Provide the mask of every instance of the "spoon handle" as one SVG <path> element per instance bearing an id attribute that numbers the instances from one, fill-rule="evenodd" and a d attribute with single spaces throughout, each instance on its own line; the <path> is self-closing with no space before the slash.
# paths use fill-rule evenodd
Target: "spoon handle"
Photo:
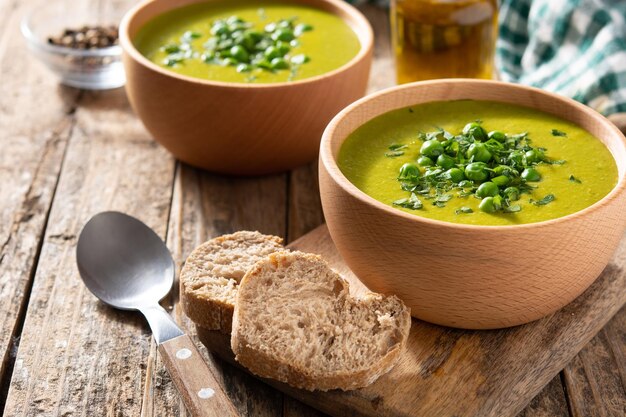
<path id="1" fill-rule="evenodd" d="M 167 341 L 159 345 L 159 351 L 174 383 L 182 397 L 188 411 L 195 417 L 219 417 L 238 416 L 238 413 L 228 397 L 210 370 L 189 336 L 183 335 Z"/>

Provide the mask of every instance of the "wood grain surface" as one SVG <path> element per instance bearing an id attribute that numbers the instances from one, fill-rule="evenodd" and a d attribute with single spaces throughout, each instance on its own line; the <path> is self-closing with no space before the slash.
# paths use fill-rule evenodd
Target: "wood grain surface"
<path id="1" fill-rule="evenodd" d="M 163 362 L 189 413 L 197 417 L 237 417 L 238 413 L 225 392 L 208 367 L 192 339 L 186 334 L 163 342 L 158 346 Z"/>
<path id="2" fill-rule="evenodd" d="M 327 393 L 298 390 L 272 381 L 268 383 L 334 416 L 410 416 L 414 415 L 474 417 L 491 416 L 514 416 L 522 410 L 606 323 L 626 301 L 626 276 L 623 272 L 626 260 L 620 253 L 626 249 L 625 238 L 615 259 L 595 283 L 583 295 L 563 309 L 541 320 L 514 328 L 486 331 L 474 331 L 446 328 L 414 320 L 405 352 L 394 369 L 367 388 L 348 392 L 333 391 Z M 342 260 L 325 226 L 321 226 L 288 246 L 293 249 L 320 254 L 351 283 L 356 294 L 362 293 L 366 290 Z M 213 332 L 200 329 L 201 341 L 233 363 L 232 354 L 227 346 L 216 346 L 215 342 L 228 343 L 228 337 L 220 338 Z M 616 384 L 604 384 L 603 389 L 611 389 Z"/>
<path id="3" fill-rule="evenodd" d="M 36 0 L 0 0 L 0 143 L 4 144 L 0 159 L 0 335 L 0 353 L 3 357 L 0 396 L 0 413 L 5 416 L 188 416 L 143 319 L 134 313 L 115 312 L 101 304 L 80 285 L 73 257 L 76 234 L 91 215 L 106 209 L 121 210 L 140 218 L 165 238 L 179 265 L 196 245 L 211 236 L 246 228 L 286 237 L 290 242 L 323 222 L 314 163 L 284 174 L 261 178 L 232 179 L 203 172 L 175 162 L 162 148 L 155 144 L 133 114 L 122 90 L 94 94 L 59 86 L 56 79 L 30 55 L 19 35 L 19 18 Z M 583 350 L 580 355 L 543 390 L 522 413 L 526 417 L 599 415 L 621 417 L 626 406 L 624 337 L 626 311 L 622 310 L 594 341 L 594 348 Z M 242 416 L 321 417 L 325 415 L 216 358 L 196 343 Z M 370 79 L 370 92 L 393 85 L 393 74 L 387 35 L 387 16 L 383 10 L 367 5 L 361 7 L 372 23 L 376 34 L 375 60 Z M 174 291 L 163 304 L 173 310 L 178 322 L 188 325 L 176 305 L 177 295 Z M 130 0 L 114 0 L 115 8 L 125 8 L 135 3 Z M 110 0 L 92 0 L 94 9 Z"/>

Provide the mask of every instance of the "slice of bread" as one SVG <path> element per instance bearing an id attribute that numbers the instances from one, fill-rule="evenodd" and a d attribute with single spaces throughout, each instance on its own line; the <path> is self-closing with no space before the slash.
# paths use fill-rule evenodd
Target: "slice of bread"
<path id="1" fill-rule="evenodd" d="M 296 387 L 309 390 L 354 389 L 367 386 L 393 367 L 406 343 L 411 324 L 410 311 L 397 297 L 371 294 L 359 300 L 349 295 L 349 284 L 335 272 L 317 255 L 286 251 L 272 254 L 257 263 L 245 276 L 239 286 L 233 319 L 231 346 L 237 361 L 258 376 L 276 379 Z"/>
<path id="2" fill-rule="evenodd" d="M 272 253 L 285 250 L 281 238 L 250 231 L 240 231 L 233 234 L 217 237 L 206 242 L 194 250 L 187 259 L 180 275 L 180 294 L 183 310 L 193 322 L 209 330 L 219 330 L 229 334 L 231 330 L 233 311 L 238 284 L 246 273 L 256 262 Z"/>

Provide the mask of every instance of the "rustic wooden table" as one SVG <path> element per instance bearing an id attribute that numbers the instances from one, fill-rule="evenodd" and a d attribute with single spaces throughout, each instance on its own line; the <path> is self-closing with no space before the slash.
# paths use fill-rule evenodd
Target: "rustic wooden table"
<path id="1" fill-rule="evenodd" d="M 0 349 L 2 355 L 0 401 L 5 416 L 181 416 L 187 414 L 156 352 L 155 344 L 143 319 L 138 314 L 117 312 L 98 302 L 82 285 L 75 264 L 75 247 L 77 235 L 86 221 L 97 212 L 112 209 L 126 212 L 143 220 L 165 239 L 179 267 L 194 246 L 213 236 L 241 229 L 254 229 L 281 236 L 291 241 L 324 222 L 317 190 L 315 163 L 283 174 L 247 179 L 227 178 L 194 169 L 177 162 L 148 135 L 130 108 L 123 90 L 90 92 L 59 86 L 53 76 L 28 53 L 17 29 L 25 7 L 34 1 L 0 0 L 0 89 L 0 132 L 3 147 L 0 156 Z M 626 308 L 621 311 L 523 412 L 522 416 L 624 416 L 626 408 Z M 217 374 L 243 416 L 311 416 L 322 415 L 204 352 L 212 370 Z M 371 20 L 377 34 L 376 55 L 370 86 L 373 91 L 390 85 L 392 77 L 386 13 L 369 6 L 362 9 Z M 178 321 L 192 329 L 177 305 L 176 290 L 166 302 Z M 128 7 L 130 0 L 116 1 L 116 7 Z"/>

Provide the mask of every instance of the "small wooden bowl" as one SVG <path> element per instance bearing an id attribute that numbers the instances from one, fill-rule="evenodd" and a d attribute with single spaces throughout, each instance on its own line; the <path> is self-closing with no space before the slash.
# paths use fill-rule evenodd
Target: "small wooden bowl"
<path id="1" fill-rule="evenodd" d="M 179 159 L 192 165 L 216 172 L 241 175 L 262 174 L 286 170 L 316 159 L 323 130 L 332 117 L 347 105 L 365 94 L 372 57 L 373 33 L 368 21 L 359 11 L 339 0 L 288 0 L 294 3 L 308 5 L 339 15 L 353 30 L 361 42 L 361 50 L 350 62 L 340 68 L 316 77 L 288 83 L 260 84 L 229 83 L 206 80 L 180 75 L 162 68 L 146 59 L 134 46 L 132 40 L 139 29 L 152 18 L 172 9 L 191 4 L 216 0 L 154 0 L 140 3 L 126 14 L 120 26 L 120 42 L 124 52 L 123 60 L 127 78 L 126 89 L 131 105 L 153 137 Z"/>
<path id="2" fill-rule="evenodd" d="M 411 309 L 414 317 L 438 324 L 461 328 L 484 329 L 513 326 L 535 320 L 561 308 L 586 290 L 605 267 L 623 236 L 626 225 L 626 140 L 620 131 L 605 118 L 591 109 L 570 99 L 533 88 L 493 81 L 465 80 L 441 80 L 404 85 L 365 97 L 345 109 L 332 120 L 323 135 L 320 152 L 320 184 L 323 209 L 332 238 L 349 267 L 373 291 L 398 294 Z M 610 150 L 617 163 L 619 176 L 618 184 L 606 197 L 582 211 L 560 218 L 533 224 L 509 226 L 477 226 L 456 224 L 419 217 L 388 206 L 363 193 L 340 172 L 336 160 L 340 147 L 350 133 L 372 118 L 392 110 L 426 102 L 458 99 L 489 100 L 526 106 L 552 114 L 580 125 L 602 141 Z"/>

